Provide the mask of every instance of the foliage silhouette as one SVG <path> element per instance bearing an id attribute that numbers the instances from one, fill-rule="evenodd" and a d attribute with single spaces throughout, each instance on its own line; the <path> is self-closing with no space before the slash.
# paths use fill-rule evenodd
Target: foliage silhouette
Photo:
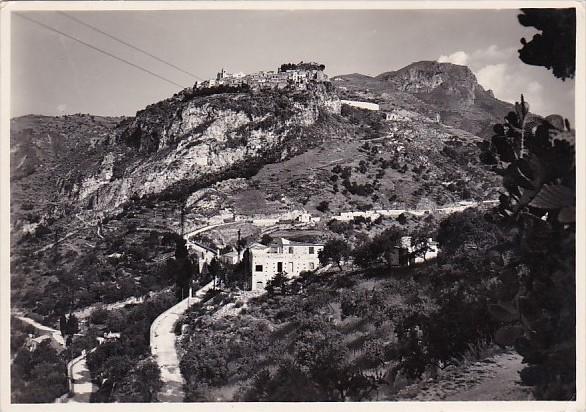
<path id="1" fill-rule="evenodd" d="M 521 39 L 522 47 L 519 51 L 519 57 L 525 63 L 531 65 L 542 66 L 552 70 L 554 76 L 563 80 L 574 77 L 575 73 L 576 45 L 576 12 L 574 8 L 566 9 L 522 9 L 522 14 L 517 15 L 519 22 L 524 26 L 537 28 L 541 33 L 535 34 L 531 40 Z"/>

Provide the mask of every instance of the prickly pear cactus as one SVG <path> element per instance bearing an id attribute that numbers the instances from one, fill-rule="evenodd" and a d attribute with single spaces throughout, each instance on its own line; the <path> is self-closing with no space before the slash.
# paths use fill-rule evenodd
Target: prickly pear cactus
<path id="1" fill-rule="evenodd" d="M 495 136 L 483 145 L 481 158 L 485 163 L 493 165 L 494 171 L 503 177 L 503 185 L 498 212 L 510 228 L 514 240 L 507 246 L 514 256 L 499 276 L 498 302 L 489 308 L 491 315 L 503 325 L 495 334 L 495 341 L 503 346 L 512 345 L 522 355 L 527 365 L 520 374 L 523 383 L 534 386 L 536 399 L 559 400 L 575 399 L 575 190 L 575 132 L 571 129 L 568 121 L 557 115 L 540 118 L 530 115 L 528 105 L 521 95 L 521 102 L 515 105 L 515 111 L 508 114 L 504 123 L 494 126 Z"/>

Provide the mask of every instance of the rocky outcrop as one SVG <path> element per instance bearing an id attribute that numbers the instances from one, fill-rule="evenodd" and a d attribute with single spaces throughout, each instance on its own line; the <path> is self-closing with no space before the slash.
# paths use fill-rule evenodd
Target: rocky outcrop
<path id="1" fill-rule="evenodd" d="M 451 101 L 456 98 L 459 104 L 473 104 L 477 91 L 484 89 L 477 83 L 476 77 L 468 67 L 449 63 L 440 63 L 433 61 L 422 61 L 410 65 L 397 71 L 380 74 L 377 78 L 393 85 L 395 89 L 399 91 L 412 93 L 439 94 L 452 97 L 446 100 L 446 102 Z"/>
<path id="2" fill-rule="evenodd" d="M 513 108 L 511 104 L 496 99 L 492 92 L 484 90 L 478 83 L 475 75 L 468 67 L 449 63 L 441 63 L 434 61 L 420 61 L 395 71 L 386 72 L 372 78 L 366 76 L 350 75 L 338 76 L 333 79 L 335 84 L 343 88 L 346 98 L 359 98 L 363 100 L 376 101 L 384 111 L 385 107 L 402 107 L 431 118 L 440 115 L 441 123 L 455 127 L 483 137 L 490 137 L 492 133 L 492 125 L 500 121 Z"/>
<path id="3" fill-rule="evenodd" d="M 251 167 L 282 160 L 302 152 L 318 143 L 304 131 L 325 118 L 324 113 L 340 113 L 340 100 L 325 85 L 305 92 L 276 92 L 221 94 L 204 97 L 195 97 L 181 101 L 171 99 L 152 105 L 137 113 L 136 117 L 119 126 L 115 142 L 131 146 L 140 155 L 130 159 L 105 160 L 104 170 L 83 180 L 77 192 L 80 200 L 90 198 L 91 205 L 98 209 L 111 209 L 134 197 L 167 195 L 188 197 L 191 192 L 222 178 L 233 177 L 228 174 L 234 170 L 234 176 L 247 175 Z"/>

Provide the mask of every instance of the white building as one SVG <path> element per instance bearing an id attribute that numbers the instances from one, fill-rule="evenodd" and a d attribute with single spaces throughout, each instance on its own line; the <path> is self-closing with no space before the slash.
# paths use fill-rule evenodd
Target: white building
<path id="1" fill-rule="evenodd" d="M 267 282 L 280 272 L 284 272 L 288 278 L 297 277 L 303 271 L 315 270 L 319 265 L 318 253 L 323 249 L 323 244 L 295 242 L 284 238 L 280 238 L 273 241 L 270 245 L 266 246 L 258 243 L 251 245 L 249 249 L 249 254 L 251 274 L 251 290 L 264 290 Z"/>
<path id="2" fill-rule="evenodd" d="M 252 220 L 252 224 L 259 226 L 272 226 L 276 225 L 279 221 L 281 219 L 277 218 L 257 218 Z"/>
<path id="3" fill-rule="evenodd" d="M 380 106 L 378 104 L 369 102 L 362 101 L 346 100 L 341 100 L 341 103 L 344 104 L 354 107 L 373 111 L 378 111 L 380 110 Z"/>
<path id="4" fill-rule="evenodd" d="M 312 217 L 310 213 L 305 212 L 303 213 L 297 217 L 297 220 L 302 223 L 308 223 L 310 222 Z"/>
<path id="5" fill-rule="evenodd" d="M 362 211 L 342 212 L 337 216 L 332 216 L 332 220 L 345 221 L 351 221 L 358 217 L 362 217 L 366 219 L 370 219 L 372 221 L 376 220 L 381 214 L 376 211 L 368 210 L 370 211 Z"/>
<path id="6" fill-rule="evenodd" d="M 221 262 L 232 265 L 235 265 L 240 262 L 241 258 L 240 254 L 236 251 L 231 251 L 227 253 L 220 256 L 219 259 Z"/>

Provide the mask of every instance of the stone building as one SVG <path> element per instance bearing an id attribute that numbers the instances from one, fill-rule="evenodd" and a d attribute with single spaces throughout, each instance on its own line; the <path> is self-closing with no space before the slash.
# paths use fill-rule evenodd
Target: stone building
<path id="1" fill-rule="evenodd" d="M 223 68 L 217 73 L 216 78 L 200 82 L 196 82 L 194 89 L 215 87 L 223 85 L 233 87 L 240 86 L 244 84 L 248 85 L 252 90 L 269 89 L 284 89 L 290 87 L 299 90 L 306 90 L 310 82 L 319 83 L 328 81 L 328 77 L 323 71 L 324 66 L 314 63 L 301 63 L 294 65 L 289 65 L 293 67 L 282 71 L 280 67 L 277 71 L 260 71 L 256 73 L 248 74 L 240 73 L 229 73 Z"/>
<path id="2" fill-rule="evenodd" d="M 251 273 L 250 282 L 251 290 L 264 290 L 267 282 L 280 272 L 284 272 L 288 278 L 297 277 L 303 271 L 315 270 L 319 265 L 318 253 L 323 249 L 323 244 L 315 243 L 296 242 L 283 238 L 275 239 L 275 240 L 267 246 L 257 243 L 250 246 L 248 252 L 249 262 L 249 266 Z"/>

